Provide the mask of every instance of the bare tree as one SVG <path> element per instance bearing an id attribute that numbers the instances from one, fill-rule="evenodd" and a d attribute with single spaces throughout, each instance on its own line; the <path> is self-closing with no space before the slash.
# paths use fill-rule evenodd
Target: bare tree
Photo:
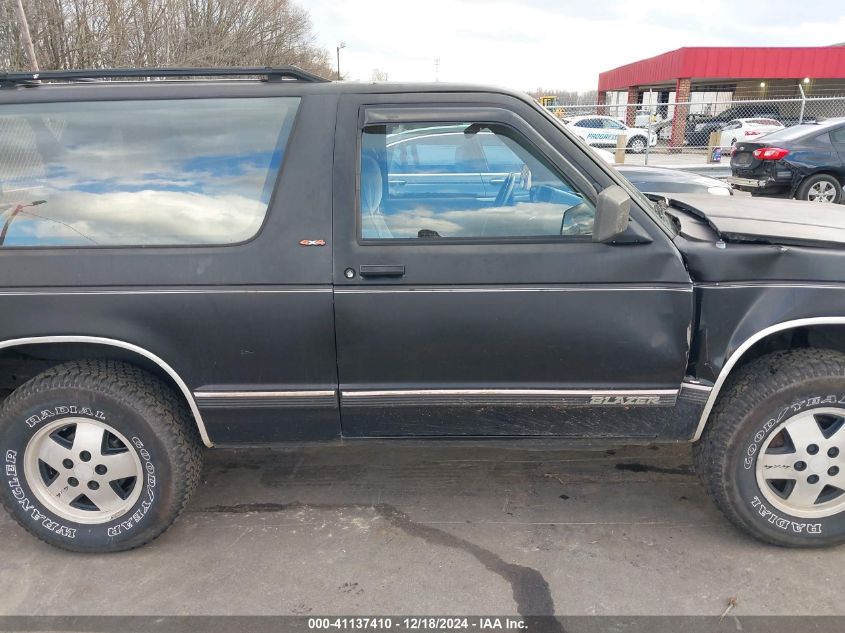
<path id="1" fill-rule="evenodd" d="M 14 8 L 16 12 L 16 17 L 21 36 L 23 47 L 27 55 L 27 59 L 30 69 L 37 72 L 39 69 L 29 28 L 26 14 L 21 0 L 14 0 Z"/>
<path id="2" fill-rule="evenodd" d="M 42 69 L 95 67 L 192 66 L 262 66 L 292 64 L 328 77 L 333 73 L 327 51 L 315 45 L 314 31 L 308 12 L 290 0 L 22 0 L 29 18 L 35 52 Z M 22 34 L 11 3 L 18 0 L 0 0 L 0 68 L 19 69 L 28 67 L 22 45 Z"/>

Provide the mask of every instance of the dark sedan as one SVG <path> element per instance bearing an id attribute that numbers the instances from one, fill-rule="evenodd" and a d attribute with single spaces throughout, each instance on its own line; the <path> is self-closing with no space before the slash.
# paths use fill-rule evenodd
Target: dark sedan
<path id="1" fill-rule="evenodd" d="M 732 195 L 731 187 L 722 181 L 709 177 L 677 169 L 630 165 L 616 165 L 616 169 L 630 181 L 636 188 L 645 193 L 702 193 L 714 195 Z"/>
<path id="2" fill-rule="evenodd" d="M 829 119 L 822 123 L 798 125 L 769 134 L 753 142 L 740 142 L 736 145 L 731 158 L 732 176 L 726 180 L 735 187 L 753 194 L 795 198 L 817 202 L 842 203 L 845 178 L 845 118 Z"/>

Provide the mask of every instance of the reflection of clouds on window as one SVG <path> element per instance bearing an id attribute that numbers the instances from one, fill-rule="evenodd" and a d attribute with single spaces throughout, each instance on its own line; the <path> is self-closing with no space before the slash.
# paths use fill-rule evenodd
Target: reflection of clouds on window
<path id="1" fill-rule="evenodd" d="M 47 201 L 37 208 L 21 208 L 9 227 L 4 245 L 153 245 L 235 243 L 251 238 L 262 225 L 299 98 L 258 98 L 254 99 L 226 99 L 8 105 L 0 107 L 0 224 L 5 223 L 12 210 L 37 198 Z"/>
<path id="2" fill-rule="evenodd" d="M 441 236 L 458 237 L 522 237 L 557 235 L 561 235 L 562 217 L 561 205 L 550 203 L 535 203 L 528 202 L 506 207 L 488 207 L 482 212 L 476 209 L 464 209 L 439 211 L 421 206 L 384 217 L 394 238 L 417 238 L 419 229 L 437 231 Z"/>

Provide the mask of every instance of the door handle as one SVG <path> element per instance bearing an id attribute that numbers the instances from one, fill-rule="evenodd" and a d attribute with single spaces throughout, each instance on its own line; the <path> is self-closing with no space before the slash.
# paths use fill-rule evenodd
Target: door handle
<path id="1" fill-rule="evenodd" d="M 359 272 L 362 277 L 401 277 L 405 275 L 405 265 L 361 265 L 359 268 Z"/>

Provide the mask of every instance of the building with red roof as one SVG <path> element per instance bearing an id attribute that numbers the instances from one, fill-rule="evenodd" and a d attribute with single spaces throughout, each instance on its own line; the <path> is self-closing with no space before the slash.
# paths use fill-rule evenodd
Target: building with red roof
<path id="1" fill-rule="evenodd" d="M 656 93 L 658 103 L 689 103 L 696 92 L 729 93 L 736 100 L 797 97 L 819 95 L 845 94 L 845 45 L 813 47 L 686 47 L 634 62 L 600 73 L 598 84 L 598 99 L 601 104 L 608 103 L 609 93 L 627 93 L 626 104 L 631 105 L 642 103 L 646 92 Z M 672 139 L 683 139 L 689 106 L 679 105 L 675 110 Z M 633 124 L 636 107 L 628 107 L 629 124 Z"/>

